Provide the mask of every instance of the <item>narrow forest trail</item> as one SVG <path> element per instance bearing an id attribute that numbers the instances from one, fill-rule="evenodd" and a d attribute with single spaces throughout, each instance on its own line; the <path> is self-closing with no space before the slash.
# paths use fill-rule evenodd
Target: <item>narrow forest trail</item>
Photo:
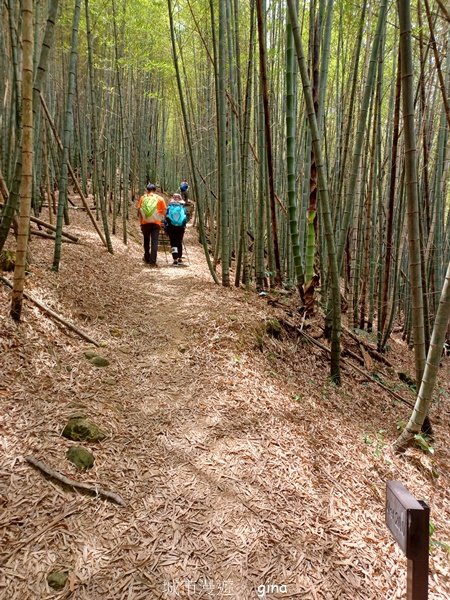
<path id="1" fill-rule="evenodd" d="M 432 505 L 440 540 L 449 542 L 449 464 L 444 432 L 448 425 L 448 400 L 438 425 L 441 478 L 433 482 L 429 459 L 412 450 L 408 461 L 393 455 L 389 446 L 397 420 L 407 413 L 379 389 L 346 375 L 340 390 L 327 382 L 328 364 L 319 350 L 289 339 L 282 342 L 264 334 L 264 321 L 278 314 L 263 299 L 241 290 L 223 288 L 213 284 L 192 227 L 186 236 L 190 267 L 171 268 L 160 249 L 158 270 L 143 266 L 140 231 L 132 224 L 128 247 L 116 240 L 114 257 L 101 250 L 83 215 L 78 213 L 70 230 L 81 235 L 82 244 L 65 246 L 60 273 L 50 272 L 52 245 L 47 240 L 33 240 L 34 262 L 27 289 L 103 344 L 96 352 L 110 361 L 108 368 L 95 368 L 83 354 L 92 347 L 26 304 L 24 324 L 17 328 L 8 318 L 7 289 L 0 288 L 2 341 L 0 396 L 1 417 L 0 498 L 1 562 L 0 597 L 12 600 L 59 598 L 106 600 L 295 598 L 310 600 L 375 600 L 403 598 L 406 579 L 405 560 L 394 544 L 384 524 L 384 488 L 386 479 L 400 479 Z M 80 474 L 64 457 L 72 443 L 60 436 L 66 421 L 75 411 L 91 418 L 109 434 L 101 444 L 83 444 L 95 454 L 94 469 Z M 44 478 L 22 459 L 30 454 L 73 479 L 98 484 L 123 496 L 126 508 L 68 490 Z M 448 553 L 436 547 L 431 562 L 430 600 L 450 599 Z M 71 573 L 65 589 L 57 595 L 47 587 L 46 575 L 57 567 Z"/>

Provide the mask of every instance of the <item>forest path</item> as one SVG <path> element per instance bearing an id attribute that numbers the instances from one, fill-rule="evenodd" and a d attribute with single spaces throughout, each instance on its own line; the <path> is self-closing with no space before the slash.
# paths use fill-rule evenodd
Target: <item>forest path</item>
<path id="1" fill-rule="evenodd" d="M 65 246 L 60 273 L 49 272 L 51 245 L 45 240 L 33 241 L 34 264 L 28 290 L 103 342 L 97 353 L 111 361 L 106 369 L 95 368 L 83 355 L 92 346 L 65 332 L 28 304 L 22 326 L 15 328 L 2 307 L 4 377 L 0 389 L 1 413 L 4 417 L 3 454 L 0 461 L 0 499 L 4 498 L 2 559 L 5 567 L 0 578 L 0 596 L 19 600 L 53 598 L 44 578 L 56 566 L 70 571 L 69 583 L 58 597 L 82 600 L 220 599 L 291 598 L 318 600 L 375 600 L 400 598 L 406 584 L 401 559 L 384 525 L 384 482 L 406 473 L 415 488 L 433 496 L 435 508 L 445 514 L 445 489 L 431 488 L 425 468 L 421 475 L 392 455 L 376 432 L 396 417 L 389 399 L 350 379 L 338 390 L 326 381 L 327 365 L 320 351 L 264 336 L 263 322 L 275 311 L 254 294 L 213 285 L 193 229 L 186 232 L 190 267 L 174 268 L 160 249 L 158 270 L 143 265 L 140 230 L 131 223 L 129 245 L 114 240 L 114 257 L 101 250 L 83 214 L 77 214 L 72 229 L 81 235 L 82 244 Z M 68 416 L 81 411 L 99 424 L 109 435 L 101 444 L 85 444 L 95 455 L 95 467 L 87 473 L 77 472 L 64 457 L 71 443 L 60 435 Z M 79 495 L 46 480 L 21 459 L 29 453 L 74 479 L 96 483 L 123 496 L 128 506 L 122 509 L 102 500 Z M 436 563 L 433 598 L 443 600 L 444 560 Z M 364 445 L 362 440 L 369 430 L 377 444 Z M 1 290 L 2 306 L 6 305 L 7 291 Z"/>

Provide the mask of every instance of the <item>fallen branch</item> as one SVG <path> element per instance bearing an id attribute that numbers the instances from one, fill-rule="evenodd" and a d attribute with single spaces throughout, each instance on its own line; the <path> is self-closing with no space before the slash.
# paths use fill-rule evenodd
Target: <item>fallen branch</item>
<path id="1" fill-rule="evenodd" d="M 390 367 L 393 368 L 393 364 L 387 359 L 370 344 L 365 340 L 357 336 L 355 333 L 343 326 L 342 329 L 346 333 L 359 344 L 363 346 L 368 352 L 372 357 Z"/>
<path id="2" fill-rule="evenodd" d="M 25 460 L 44 473 L 53 479 L 73 488 L 104 498 L 117 504 L 125 507 L 126 505 L 125 501 L 117 494 L 103 489 L 96 485 L 90 485 L 73 480 L 52 469 L 40 461 L 31 456 L 26 456 Z"/>
<path id="3" fill-rule="evenodd" d="M 414 403 L 407 400 L 389 388 L 362 369 L 358 367 L 352 363 L 346 360 L 341 356 L 341 361 L 346 365 L 352 368 L 370 382 L 374 383 L 388 392 L 396 399 L 410 407 L 414 409 Z M 297 332 L 304 337 L 309 341 L 316 345 L 323 350 L 330 354 L 331 354 L 331 350 L 298 328 L 295 328 Z"/>
<path id="4" fill-rule="evenodd" d="M 30 221 L 35 223 L 52 231 L 56 231 L 56 227 L 55 226 L 40 219 L 31 215 L 30 217 Z M 61 235 L 75 242 L 79 242 L 79 238 L 76 236 L 72 234 L 68 233 L 63 230 Z M 0 203 L 0 207 L 1 209 L 4 205 L 1 201 Z"/>
<path id="5" fill-rule="evenodd" d="M 30 228 L 30 234 L 33 235 L 44 238 L 49 239 L 55 240 L 55 236 L 51 234 L 41 231 L 36 229 Z M 62 238 L 62 242 L 72 243 L 76 243 L 76 242 L 68 238 L 66 239 Z"/>
<path id="6" fill-rule="evenodd" d="M 359 346 L 360 350 L 364 360 L 364 365 L 365 369 L 369 372 L 373 372 L 373 363 L 370 354 L 370 352 L 366 351 L 366 349 L 362 343 L 360 341 Z"/>
<path id="7" fill-rule="evenodd" d="M 33 222 L 52 231 L 56 231 L 56 227 L 53 225 L 31 215 L 30 220 Z M 68 233 L 63 230 L 61 235 L 69 239 L 74 242 L 78 242 L 79 238 L 76 236 L 72 234 Z"/>
<path id="8" fill-rule="evenodd" d="M 363 358 L 346 348 L 343 348 L 342 351 L 341 355 L 344 356 L 348 356 L 352 358 L 358 362 L 363 366 L 365 366 Z"/>
<path id="9" fill-rule="evenodd" d="M 71 323 L 62 317 L 26 292 L 24 290 L 23 295 L 24 297 L 32 302 L 37 306 L 44 312 L 49 315 L 57 321 L 61 323 L 87 341 L 99 347 L 99 343 L 89 336 L 80 330 Z M 6 285 L 11 288 L 13 287 L 12 283 L 6 278 L 4 276 L 0 276 L 0 280 Z"/>

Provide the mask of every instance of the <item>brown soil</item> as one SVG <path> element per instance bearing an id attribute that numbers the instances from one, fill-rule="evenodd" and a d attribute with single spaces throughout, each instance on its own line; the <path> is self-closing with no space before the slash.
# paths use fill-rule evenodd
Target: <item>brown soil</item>
<path id="1" fill-rule="evenodd" d="M 116 237 L 113 256 L 105 252 L 83 212 L 71 211 L 74 223 L 68 230 L 79 235 L 82 243 L 64 245 L 60 273 L 50 271 L 53 248 L 51 240 L 32 239 L 33 264 L 25 289 L 101 343 L 98 350 L 26 302 L 21 325 L 9 320 L 9 290 L 0 286 L 0 507 L 0 562 L 0 597 L 17 600 L 54 598 L 45 578 L 52 570 L 68 570 L 70 579 L 58 597 L 85 600 L 150 600 L 158 598 L 273 598 L 379 600 L 405 597 L 406 561 L 384 524 L 385 484 L 390 479 L 402 481 L 414 495 L 429 502 L 435 531 L 431 549 L 430 600 L 450 599 L 450 536 L 449 359 L 443 364 L 433 416 L 436 438 L 434 457 L 413 449 L 400 458 L 391 451 L 398 421 L 408 418 L 410 410 L 348 368 L 343 370 L 343 385 L 338 389 L 328 381 L 328 359 L 321 350 L 283 332 L 281 340 L 265 334 L 265 321 L 284 316 L 285 311 L 250 292 L 214 285 L 192 227 L 187 232 L 188 268 L 172 268 L 161 247 L 158 270 L 143 266 L 140 230 L 133 222 L 127 247 Z M 84 445 L 96 455 L 94 468 L 82 474 L 65 458 L 71 442 L 60 436 L 66 422 L 76 412 L 93 419 L 109 436 L 102 442 Z M 29 454 L 72 479 L 94 484 L 123 496 L 126 508 L 61 487 L 24 461 Z M 388 358 L 401 370 L 412 372 L 412 354 L 400 340 L 392 340 Z M 412 402 L 413 394 L 386 367 L 377 365 L 384 380 Z M 110 361 L 109 367 L 96 368 L 83 354 L 91 348 Z M 319 318 L 308 331 L 318 334 Z"/>

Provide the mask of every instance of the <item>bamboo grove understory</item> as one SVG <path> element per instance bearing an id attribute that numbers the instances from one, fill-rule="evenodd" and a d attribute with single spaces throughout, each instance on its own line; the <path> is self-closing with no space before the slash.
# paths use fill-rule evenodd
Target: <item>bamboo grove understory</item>
<path id="1" fill-rule="evenodd" d="M 333 1 L 195 0 L 2 0 L 1 7 L 0 50 L 0 199 L 1 203 L 0 250 L 17 244 L 12 313 L 18 320 L 24 286 L 30 216 L 44 218 L 55 230 L 53 270 L 64 260 L 63 225 L 69 223 L 74 194 L 89 213 L 99 239 L 99 251 L 114 252 L 110 237 L 120 235 L 126 245 L 131 208 L 147 182 L 153 181 L 172 194 L 183 177 L 188 178 L 197 210 L 195 220 L 214 282 L 260 290 L 283 288 L 298 290 L 298 304 L 310 316 L 320 307 L 325 313 L 325 331 L 331 342 L 331 377 L 338 383 L 341 323 L 376 334 L 379 352 L 385 350 L 394 327 L 400 325 L 405 339 L 415 350 L 417 389 L 430 362 L 431 351 L 448 337 L 450 236 L 449 156 L 450 94 L 449 12 L 444 2 L 429 0 Z M 415 421 L 406 428 L 413 432 L 426 416 L 427 408 Z"/>

